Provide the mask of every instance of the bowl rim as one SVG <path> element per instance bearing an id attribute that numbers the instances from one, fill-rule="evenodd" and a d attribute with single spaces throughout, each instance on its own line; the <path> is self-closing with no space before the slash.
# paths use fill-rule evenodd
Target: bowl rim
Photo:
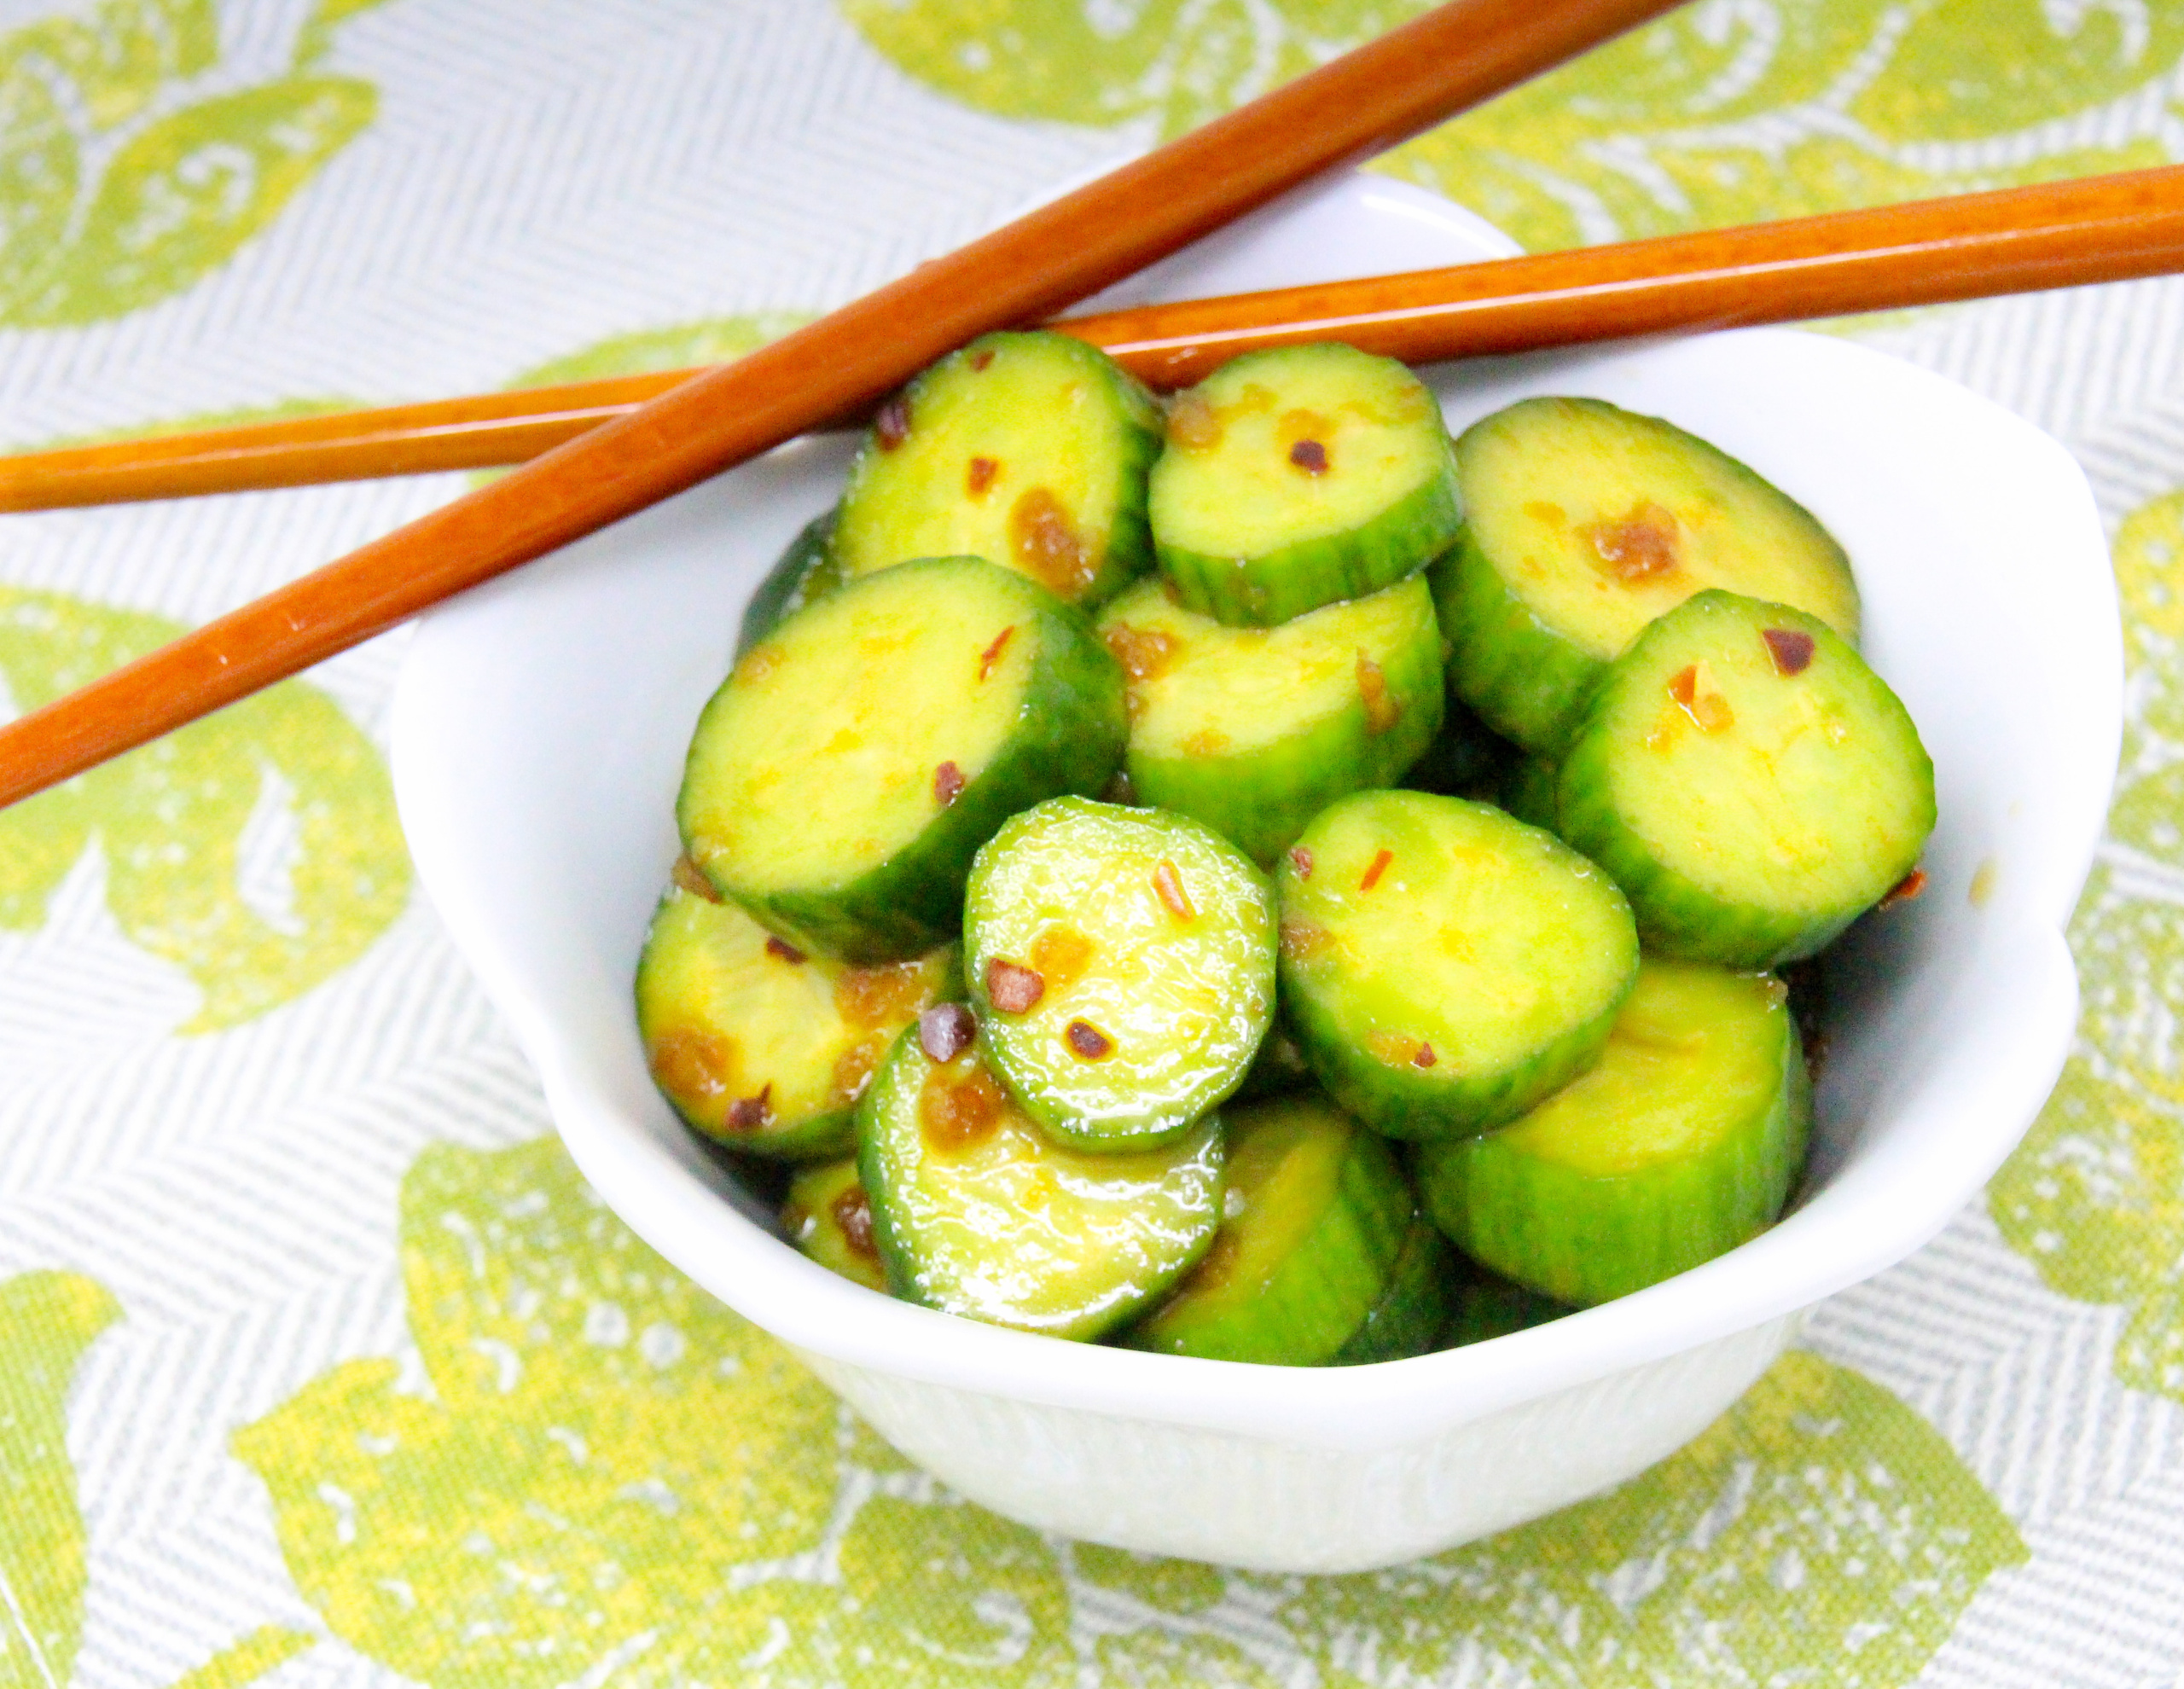
<path id="1" fill-rule="evenodd" d="M 394 787 L 421 883 L 539 1073 L 549 1110 L 575 1162 L 608 1206 L 670 1262 L 790 1346 L 875 1373 L 1054 1408 L 1330 1448 L 1385 1448 L 1438 1433 L 1520 1403 L 1674 1355 L 1794 1312 L 1894 1264 L 1935 1236 L 2008 1154 L 2059 1076 L 2077 1023 L 2077 978 L 2062 930 L 2094 857 L 2120 740 L 2123 691 L 2120 623 L 2105 537 L 2082 471 L 2057 443 L 2013 415 L 1926 370 L 1835 337 L 1785 329 L 1748 329 L 1670 342 L 1785 367 L 1849 369 L 1886 393 L 1919 393 L 1978 408 L 2051 473 L 2074 541 L 2055 566 L 2072 570 L 2078 678 L 2073 752 L 2088 770 L 2044 820 L 2055 839 L 2022 917 L 1982 926 L 1980 972 L 2016 982 L 2010 1035 L 1976 1067 L 1949 1074 L 1950 1129 L 1885 1178 L 1869 1164 L 1855 1164 L 1769 1231 L 1727 1256 L 1630 1297 L 1482 1344 L 1352 1369 L 1275 1368 L 1065 1343 L 978 1323 L 877 1295 L 819 1268 L 723 1200 L 727 1181 L 695 1151 L 680 1156 L 621 1113 L 591 1077 L 451 871 L 468 842 L 453 819 L 462 786 L 434 713 L 462 678 L 447 669 L 476 619 L 521 602 L 522 578 L 511 577 L 432 613 L 407 651 L 389 713 Z M 1647 354 L 1657 343 L 1548 356 L 1571 368 Z M 1403 185 L 1355 177 L 1322 195 L 1357 200 Z M 1854 1198 L 1861 1224 L 1847 1233 L 1834 1210 Z M 1490 360 L 1487 372 L 1526 361 Z"/>

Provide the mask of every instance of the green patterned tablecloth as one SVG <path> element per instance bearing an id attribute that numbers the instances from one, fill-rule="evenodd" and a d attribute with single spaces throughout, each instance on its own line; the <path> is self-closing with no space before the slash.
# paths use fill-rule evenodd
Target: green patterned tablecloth
<path id="1" fill-rule="evenodd" d="M 382 744 L 398 635 L 0 818 L 0 1689 L 433 1685 L 1311 1686 L 2063 1686 L 2176 1689 L 2184 1663 L 2184 285 L 2152 282 L 1850 324 L 1845 330 L 1987 392 L 2061 437 L 2088 467 L 2114 538 L 2134 677 L 2119 802 L 2074 931 L 2087 1007 L 2065 1085 L 2010 1166 L 1931 1249 L 1818 1310 L 1800 1349 L 1693 1446 L 1614 1495 L 1493 1541 L 1383 1575 L 1313 1580 L 1229 1573 L 1044 1539 L 959 1502 L 892 1454 L 765 1338 L 666 1268 L 596 1204 L 555 1144 L 528 1069 L 415 889 L 391 804 Z M 1049 184 L 1188 127 L 1421 9 L 1395 0 L 0 0 L 0 438 L 18 447 L 224 417 L 393 400 L 727 356 L 960 241 Z M 2184 159 L 2184 0 L 1699 0 L 1683 14 L 1403 149 L 1384 167 L 1473 206 L 1536 248 Z M 460 491 L 447 479 L 0 519 L 0 712 L 24 709 Z"/>

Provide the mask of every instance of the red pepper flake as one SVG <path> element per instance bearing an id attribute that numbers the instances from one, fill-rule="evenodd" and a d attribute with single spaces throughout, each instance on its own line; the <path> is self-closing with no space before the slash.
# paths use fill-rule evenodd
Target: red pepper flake
<path id="1" fill-rule="evenodd" d="M 874 1221 L 868 1195 L 860 1182 L 843 1190 L 829 1206 L 850 1253 L 874 1262 L 880 1258 L 874 1237 Z"/>
<path id="2" fill-rule="evenodd" d="M 958 766 L 951 761 L 944 761 L 936 769 L 933 783 L 934 796 L 943 808 L 952 805 L 967 783 Z"/>
<path id="3" fill-rule="evenodd" d="M 1314 864 L 1313 856 L 1310 850 L 1301 844 L 1292 847 L 1287 854 L 1300 879 L 1309 880 L 1311 876 Z"/>
<path id="4" fill-rule="evenodd" d="M 1289 462 L 1308 473 L 1316 476 L 1326 473 L 1329 467 L 1326 447 L 1320 441 L 1307 438 L 1298 440 L 1291 446 L 1288 455 Z"/>
<path id="5" fill-rule="evenodd" d="M 910 432 L 911 418 L 909 401 L 906 395 L 897 393 L 886 400 L 879 409 L 874 418 L 874 433 L 877 443 L 883 451 L 892 452 L 903 444 Z"/>
<path id="6" fill-rule="evenodd" d="M 926 1055 L 935 1063 L 945 1064 L 958 1056 L 976 1039 L 977 1022 L 971 1010 L 962 1004 L 950 1003 L 934 1006 L 923 1011 L 918 1018 L 919 1042 Z"/>
<path id="7" fill-rule="evenodd" d="M 672 878 L 674 884 L 685 892 L 716 903 L 722 902 L 721 895 L 691 858 L 686 854 L 678 856 L 673 865 Z"/>
<path id="8" fill-rule="evenodd" d="M 1411 1058 L 1412 1065 L 1422 1069 L 1431 1068 L 1436 1065 L 1437 1057 L 1429 1042 L 1421 1042 L 1416 1052 Z"/>
<path id="9" fill-rule="evenodd" d="M 768 954 L 792 965 L 801 965 L 807 961 L 806 954 L 776 936 L 769 936 L 764 947 Z"/>
<path id="10" fill-rule="evenodd" d="M 1360 891 L 1370 891 L 1377 884 L 1392 860 L 1392 850 L 1384 848 L 1376 853 L 1360 882 Z"/>
<path id="11" fill-rule="evenodd" d="M 1668 684 L 1668 689 L 1673 700 L 1687 710 L 1693 702 L 1696 694 L 1697 676 L 1696 665 L 1687 666 L 1671 678 Z"/>
<path id="12" fill-rule="evenodd" d="M 1164 859 L 1159 865 L 1152 878 L 1153 885 L 1161 903 L 1179 920 L 1188 921 L 1195 919 L 1195 910 L 1186 891 L 1179 871 L 1172 861 Z"/>
<path id="13" fill-rule="evenodd" d="M 1382 669 L 1361 649 L 1356 655 L 1356 676 L 1365 708 L 1369 734 L 1376 737 L 1390 730 L 1400 722 L 1403 713 L 1403 705 L 1389 692 Z"/>
<path id="14" fill-rule="evenodd" d="M 1112 1053 L 1114 1047 L 1112 1041 L 1089 1023 L 1082 1019 L 1071 1021 L 1066 1030 L 1066 1037 L 1073 1053 L 1085 1060 L 1099 1060 Z"/>
<path id="15" fill-rule="evenodd" d="M 972 356 L 970 362 L 973 371 L 982 373 L 993 363 L 996 354 L 992 347 L 980 349 Z"/>
<path id="16" fill-rule="evenodd" d="M 1001 467 L 996 460 L 981 456 L 975 456 L 970 459 L 967 476 L 967 492 L 973 497 L 982 496 L 991 486 Z"/>
<path id="17" fill-rule="evenodd" d="M 989 678 L 1013 636 L 1015 627 L 1012 624 L 1004 629 L 981 653 L 979 667 L 979 679 L 982 682 Z"/>
<path id="18" fill-rule="evenodd" d="M 1815 650 L 1815 641 L 1810 634 L 1797 630 L 1768 629 L 1762 634 L 1778 675 L 1791 676 L 1802 673 L 1810 664 Z"/>
<path id="19" fill-rule="evenodd" d="M 1926 886 L 1928 878 L 1923 869 L 1914 868 L 1881 899 L 1878 907 L 1885 909 L 1912 900 L 1921 895 Z"/>
<path id="20" fill-rule="evenodd" d="M 996 957 L 987 963 L 985 980 L 988 996 L 995 1007 L 1007 1013 L 1019 1014 L 1030 1011 L 1044 995 L 1045 982 L 1038 972 Z"/>
<path id="21" fill-rule="evenodd" d="M 774 1115 L 770 1104 L 771 1083 L 768 1081 L 756 1095 L 735 1100 L 728 1111 L 726 1123 L 731 1130 L 747 1132 L 762 1129 L 773 1120 Z"/>

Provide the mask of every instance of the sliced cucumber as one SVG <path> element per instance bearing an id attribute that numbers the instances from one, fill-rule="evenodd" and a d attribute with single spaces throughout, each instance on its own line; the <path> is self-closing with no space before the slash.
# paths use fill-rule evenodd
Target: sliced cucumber
<path id="1" fill-rule="evenodd" d="M 872 1210 L 853 1156 L 802 1170 L 793 1182 L 781 1215 L 781 1226 L 792 1244 L 804 1254 L 834 1273 L 878 1291 L 886 1290 L 885 1271 L 874 1239 Z"/>
<path id="2" fill-rule="evenodd" d="M 851 469 L 832 546 L 839 567 L 851 578 L 918 557 L 972 554 L 1028 575 L 1071 602 L 1095 607 L 1152 562 L 1145 508 L 1147 475 L 1160 445 L 1159 409 L 1142 386 L 1103 353 L 1077 340 L 1048 333 L 1001 333 L 985 336 L 928 369 L 884 407 Z"/>
<path id="3" fill-rule="evenodd" d="M 1332 1361 L 1381 1305 L 1416 1211 L 1412 1193 L 1386 1145 L 1316 1096 L 1259 1104 L 1230 1117 L 1224 1216 L 1212 1249 L 1165 1303 L 1124 1336 L 1127 1345 L 1165 1353 L 1269 1364 L 1316 1366 Z"/>
<path id="4" fill-rule="evenodd" d="M 1179 606 L 1161 581 L 1140 582 L 1107 607 L 1099 630 L 1126 670 L 1131 726 L 1126 762 L 1136 800 L 1196 817 L 1228 838 L 1263 866 L 1270 863 L 1325 804 L 1353 790 L 1393 784 L 1432 740 L 1444 708 L 1439 641 L 1430 594 L 1422 578 L 1410 579 L 1362 599 L 1328 605 L 1274 628 L 1231 628 Z"/>
<path id="5" fill-rule="evenodd" d="M 965 925 L 967 970 L 992 1065 L 1025 1111 L 1058 1141 L 1084 1152 L 1133 1152 L 1174 1141 L 1238 1087 L 1269 1026 L 1274 1012 L 1275 923 L 1272 887 L 1235 848 L 1188 817 L 1070 798 L 1054 798 L 1010 820 L 979 855 L 969 881 Z"/>
<path id="6" fill-rule="evenodd" d="M 1372 1364 L 1428 1353 L 1440 1346 L 1452 1312 L 1451 1287 L 1458 1280 L 1457 1257 L 1438 1229 L 1421 1212 L 1412 1221 L 1381 1296 L 1362 1323 L 1328 1363 L 1339 1366 Z"/>
<path id="7" fill-rule="evenodd" d="M 1528 750 L 1554 757 L 1563 750 L 1600 671 L 1650 622 L 1698 591 L 1715 586 L 1805 609 L 1854 641 L 1860 624 L 1857 593 L 1844 550 L 1809 513 L 1739 461 L 1670 423 L 1589 398 L 1544 398 L 1521 401 L 1474 424 L 1456 442 L 1456 470 L 1465 514 L 1464 536 L 1432 572 L 1443 629 L 1452 644 L 1451 683 L 1490 725 Z"/>
<path id="8" fill-rule="evenodd" d="M 1477 1134 L 1518 1117 L 1594 1060 L 1635 975 L 1639 951 L 1628 905 L 1607 876 L 1552 836 L 1483 804 L 1408 791 L 1363 792 L 1337 802 L 1309 827 L 1276 873 L 1281 914 L 1280 983 L 1286 1015 L 1317 1077 L 1335 1100 L 1375 1129 L 1403 1139 L 1431 1139 Z"/>
<path id="9" fill-rule="evenodd" d="M 663 1093 L 692 1126 L 726 1145 L 763 1156 L 801 1160 L 841 1154 L 851 1146 L 853 1106 L 895 1035 L 956 978 L 955 948 L 892 966 L 854 967 L 800 950 L 763 928 L 738 907 L 723 902 L 688 864 L 682 862 L 650 928 L 636 978 L 638 1023 L 651 1071 Z"/>
<path id="10" fill-rule="evenodd" d="M 1569 1306 L 1492 1274 L 1452 1251 L 1459 1265 L 1449 1295 L 1449 1310 L 1435 1346 L 1440 1349 L 1463 1347 L 1542 1325 L 1575 1311 Z"/>
<path id="11" fill-rule="evenodd" d="M 677 804 L 684 848 L 713 885 L 799 948 L 868 962 L 914 955 L 958 935 L 964 882 L 977 850 L 1009 815 L 1051 795 L 1101 791 L 1119 765 L 1126 729 L 1121 670 L 1082 615 L 1027 578 L 973 557 L 923 560 L 852 581 L 788 618 L 743 657 L 699 719 Z"/>
<path id="12" fill-rule="evenodd" d="M 1223 1208 L 1223 1136 L 1217 1118 L 1208 1117 L 1176 1144 L 1141 1154 L 1085 1156 L 1058 1146 L 1015 1107 L 984 1060 L 979 1044 L 936 1039 L 937 1060 L 914 1028 L 900 1037 L 859 1107 L 859 1164 L 891 1291 L 902 1297 L 988 1322 L 1067 1338 L 1091 1339 L 1112 1330 L 1157 1299 L 1204 1254 L 1214 1239 Z"/>
<path id="13" fill-rule="evenodd" d="M 1460 525 L 1449 441 L 1437 400 L 1403 364 L 1332 343 L 1275 349 L 1238 357 L 1170 403 L 1166 445 L 1151 475 L 1150 514 L 1160 566 L 1187 607 L 1231 625 L 1278 624 L 1328 603 L 1371 595 L 1420 567 L 1452 541 Z"/>
<path id="14" fill-rule="evenodd" d="M 1815 617 L 1718 590 L 1699 595 L 1652 625 L 1612 668 L 1593 699 L 1558 778 L 1557 811 L 1562 836 L 1601 864 L 1628 893 L 1649 949 L 1740 966 L 1767 966 L 1816 952 L 1911 871 L 1936 821 L 1932 765 L 1905 707 L 1861 657 Z"/>
<path id="15" fill-rule="evenodd" d="M 1515 746 L 1492 731 L 1467 705 L 1452 695 L 1446 702 L 1442 728 L 1432 743 L 1404 775 L 1400 783 L 1408 788 L 1463 798 L 1478 798 L 1493 794 L 1509 768 L 1522 754 Z"/>
<path id="16" fill-rule="evenodd" d="M 1484 1139 L 1424 1146 L 1414 1164 L 1426 1210 L 1467 1254 L 1511 1280 L 1563 1302 L 1587 1306 L 1629 1293 L 1725 1253 L 1765 1228 L 1779 1214 L 1804 1159 L 1810 1117 L 1810 1089 L 1785 989 L 1773 976 L 1648 959 L 1598 1065 L 1515 1123 Z"/>
<path id="17" fill-rule="evenodd" d="M 829 509 L 801 529 L 755 590 L 743 616 L 735 655 L 739 659 L 787 617 L 824 595 L 840 583 L 840 571 L 832 559 L 829 544 L 836 512 Z"/>

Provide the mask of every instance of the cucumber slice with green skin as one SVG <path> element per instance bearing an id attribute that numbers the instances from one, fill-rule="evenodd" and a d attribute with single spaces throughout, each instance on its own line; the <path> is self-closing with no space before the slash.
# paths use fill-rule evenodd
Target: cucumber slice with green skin
<path id="1" fill-rule="evenodd" d="M 1860 605 L 1846 554 L 1812 514 L 1735 459 L 1667 422 L 1588 398 L 1544 398 L 1521 401 L 1474 424 L 1455 443 L 1456 473 L 1466 518 L 1462 538 L 1432 571 L 1437 604 L 1451 647 L 1450 682 L 1492 727 L 1531 752 L 1560 756 L 1601 671 L 1649 622 L 1704 589 L 1722 588 L 1805 609 L 1855 642 Z"/>
<path id="2" fill-rule="evenodd" d="M 1136 801 L 1187 814 L 1216 829 L 1262 865 L 1270 864 L 1321 808 L 1345 792 L 1394 783 L 1432 740 L 1444 710 L 1439 638 L 1429 590 L 1416 577 L 1363 599 L 1328 605 L 1273 628 L 1231 628 L 1179 606 L 1159 580 L 1138 583 L 1107 607 L 1098 624 L 1103 638 L 1125 669 L 1131 723 L 1126 763 Z"/>
<path id="3" fill-rule="evenodd" d="M 1779 1214 L 1803 1163 L 1810 1123 L 1811 1092 L 1784 986 L 1772 976 L 1649 958 L 1598 1065 L 1517 1123 L 1482 1140 L 1424 1147 L 1414 1165 L 1426 1210 L 1467 1254 L 1506 1278 L 1564 1303 L 1589 1306 L 1630 1293 L 1720 1256 L 1765 1228 Z"/>
<path id="4" fill-rule="evenodd" d="M 874 1239 L 872 1210 L 853 1156 L 802 1170 L 793 1181 L 780 1216 L 782 1229 L 797 1250 L 836 1274 L 883 1294 L 886 1287 L 885 1269 Z"/>
<path id="5" fill-rule="evenodd" d="M 801 529 L 760 583 L 746 607 L 741 624 L 735 656 L 740 659 L 790 614 L 822 597 L 840 583 L 840 572 L 830 555 L 829 543 L 836 512 L 829 509 Z"/>
<path id="6" fill-rule="evenodd" d="M 1449 1312 L 1434 1347 L 1443 1349 L 1466 1346 L 1542 1325 L 1577 1310 L 1493 1274 L 1458 1255 L 1454 1257 L 1461 1263 L 1449 1297 Z"/>
<path id="7" fill-rule="evenodd" d="M 1713 590 L 1696 596 L 1651 626 L 1608 672 L 1560 770 L 1556 807 L 1562 836 L 1600 864 L 1628 893 L 1649 950 L 1752 968 L 1815 954 L 1902 879 L 1914 865 L 1936 821 L 1932 764 L 1904 705 L 1855 651 L 1818 619 L 1793 609 Z"/>
<path id="8" fill-rule="evenodd" d="M 966 967 L 990 1062 L 1024 1111 L 1060 1142 L 1089 1152 L 1130 1152 L 1176 1141 L 1239 1086 L 1274 1016 L 1276 925 L 1272 886 L 1234 847 L 1188 817 L 1070 798 L 1053 799 L 1010 820 L 977 856 L 965 905 Z"/>
<path id="9" fill-rule="evenodd" d="M 851 468 L 832 546 L 844 575 L 853 578 L 916 557 L 972 554 L 1024 573 L 1072 602 L 1094 607 L 1152 565 L 1146 510 L 1147 477 L 1161 445 L 1159 408 L 1145 389 L 1104 353 L 1078 340 L 1050 333 L 1002 333 L 985 336 L 928 369 L 883 408 Z"/>
<path id="10" fill-rule="evenodd" d="M 1024 576 L 970 557 L 920 560 L 853 581 L 791 617 L 743 657 L 699 718 L 677 804 L 685 850 L 714 885 L 798 948 L 865 963 L 912 956 L 959 936 L 964 884 L 975 853 L 1009 815 L 1054 794 L 1102 791 L 1119 765 L 1126 730 L 1121 670 L 1083 615 Z"/>
<path id="11" fill-rule="evenodd" d="M 1280 984 L 1285 1015 L 1323 1087 L 1343 1107 L 1374 1129 L 1398 1139 L 1430 1140 L 1480 1133 L 1517 1117 L 1595 1059 L 1637 972 L 1638 948 L 1628 903 L 1606 875 L 1551 835 L 1483 804 L 1404 790 L 1362 793 L 1339 801 L 1309 827 L 1276 872 L 1281 913 Z"/>
<path id="12" fill-rule="evenodd" d="M 1539 756 L 1523 755 L 1506 770 L 1497 795 L 1502 807 L 1520 821 L 1559 834 L 1558 790 L 1559 769 L 1554 763 Z"/>
<path id="13" fill-rule="evenodd" d="M 857 968 L 800 950 L 761 927 L 737 906 L 725 903 L 686 861 L 654 916 L 637 968 L 636 994 L 640 1033 L 655 1083 L 688 1123 L 708 1136 L 735 1149 L 772 1158 L 801 1160 L 839 1155 L 852 1147 L 852 1107 L 897 1033 L 959 978 L 955 947 L 899 964 Z"/>
<path id="14" fill-rule="evenodd" d="M 1453 540 L 1460 524 L 1449 438 L 1434 395 L 1403 365 L 1335 343 L 1275 349 L 1236 358 L 1170 403 L 1166 446 L 1151 473 L 1150 512 L 1160 566 L 1186 606 L 1229 625 L 1274 625 L 1325 605 L 1380 591 L 1420 567 Z"/>
<path id="15" fill-rule="evenodd" d="M 1440 1346 L 1451 1315 L 1451 1286 L 1458 1277 L 1457 1255 L 1438 1228 L 1421 1213 L 1414 1218 L 1392 1268 L 1386 1287 L 1365 1320 L 1328 1363 L 1338 1366 L 1374 1364 L 1429 1353 Z"/>
<path id="16" fill-rule="evenodd" d="M 1411 1191 L 1386 1144 L 1316 1096 L 1260 1104 L 1229 1118 L 1225 1215 L 1211 1251 L 1165 1303 L 1124 1337 L 1125 1345 L 1159 1352 L 1263 1364 L 1315 1366 L 1330 1363 L 1382 1303 L 1416 1210 Z"/>
<path id="17" fill-rule="evenodd" d="M 1170 1146 L 1131 1155 L 1084 1155 L 1059 1146 L 1015 1107 L 970 1038 L 971 1016 L 961 1009 L 958 1020 L 939 1007 L 899 1039 L 858 1108 L 859 1164 L 892 1292 L 930 1307 L 1029 1332 L 1088 1341 L 1104 1335 L 1152 1304 L 1195 1263 L 1212 1243 L 1222 1214 L 1223 1140 L 1218 1119 L 1209 1116 Z"/>
<path id="18" fill-rule="evenodd" d="M 1491 730 L 1469 706 L 1452 696 L 1445 703 L 1442 728 L 1432 741 L 1399 782 L 1407 788 L 1476 799 L 1494 795 L 1509 768 L 1524 754 L 1513 744 Z"/>

